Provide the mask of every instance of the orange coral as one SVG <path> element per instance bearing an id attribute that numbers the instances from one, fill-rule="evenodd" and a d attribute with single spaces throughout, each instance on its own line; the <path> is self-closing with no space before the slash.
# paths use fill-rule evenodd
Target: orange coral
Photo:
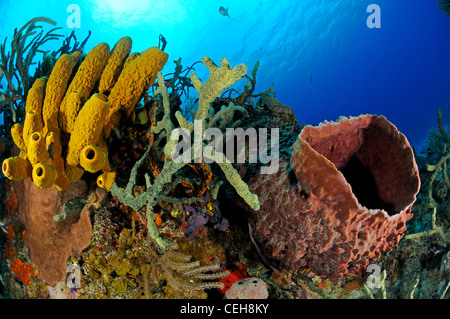
<path id="1" fill-rule="evenodd" d="M 30 276 L 30 275 L 37 276 L 34 270 L 34 268 L 32 263 L 26 263 L 18 259 L 15 259 L 11 260 L 11 271 L 26 285 L 28 285 L 32 283 Z"/>
<path id="2" fill-rule="evenodd" d="M 223 295 L 229 289 L 230 289 L 233 284 L 234 283 L 247 277 L 244 269 L 240 264 L 238 270 L 231 272 L 230 270 L 230 274 L 226 277 L 218 281 L 224 284 L 224 286 L 222 289 L 218 289 L 219 292 Z"/>
<path id="3" fill-rule="evenodd" d="M 157 226 L 161 225 L 162 221 L 160 214 L 155 214 L 155 222 Z"/>

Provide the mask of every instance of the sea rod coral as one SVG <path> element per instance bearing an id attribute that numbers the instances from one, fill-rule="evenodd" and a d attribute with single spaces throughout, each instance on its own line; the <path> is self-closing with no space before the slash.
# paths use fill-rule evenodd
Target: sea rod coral
<path id="1" fill-rule="evenodd" d="M 10 52 L 6 53 L 6 37 L 3 44 L 0 44 L 0 53 L 1 57 L 0 66 L 0 79 L 4 76 L 8 82 L 7 91 L 1 92 L 0 104 L 0 108 L 9 105 L 13 118 L 13 122 L 18 121 L 17 112 L 19 104 L 23 102 L 30 88 L 28 71 L 36 54 L 46 42 L 63 37 L 53 32 L 61 28 L 59 27 L 53 28 L 44 34 L 43 30 L 37 31 L 42 28 L 36 23 L 41 22 L 49 23 L 53 26 L 57 24 L 51 19 L 41 17 L 37 17 L 29 21 L 17 31 L 16 28 L 11 44 L 11 48 Z M 15 79 L 19 79 L 16 83 Z"/>

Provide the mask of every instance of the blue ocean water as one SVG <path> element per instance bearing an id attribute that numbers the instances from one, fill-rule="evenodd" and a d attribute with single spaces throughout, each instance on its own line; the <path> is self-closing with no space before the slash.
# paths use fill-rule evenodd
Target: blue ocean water
<path id="1" fill-rule="evenodd" d="M 89 50 L 100 42 L 107 42 L 112 47 L 120 37 L 127 35 L 133 38 L 133 51 L 142 51 L 157 44 L 161 33 L 169 41 L 165 50 L 170 56 L 162 74 L 173 72 L 175 65 L 171 62 L 181 57 L 183 66 L 189 66 L 206 55 L 219 64 L 222 57 L 226 56 L 232 66 L 242 63 L 248 65 L 249 74 L 258 60 L 260 65 L 257 75 L 257 92 L 266 90 L 273 84 L 279 101 L 292 107 L 300 123 L 316 125 L 325 120 L 332 121 L 341 116 L 355 116 L 366 113 L 384 115 L 407 136 L 411 144 L 419 148 L 423 145 L 427 130 L 432 126 L 437 126 L 437 107 L 442 108 L 445 125 L 450 124 L 450 19 L 437 8 L 438 0 L 417 0 L 413 2 L 402 0 L 278 0 L 274 1 L 264 0 L 126 0 L 58 0 L 42 1 L 20 0 L 0 0 L 0 39 L 11 38 L 14 28 L 21 26 L 33 17 L 44 16 L 56 21 L 66 36 L 71 33 L 73 8 L 79 8 L 80 25 L 74 28 L 79 40 L 83 40 L 91 29 L 92 34 L 85 49 Z M 380 9 L 380 28 L 368 28 L 367 20 L 371 13 L 366 10 L 370 4 L 377 4 Z M 209 73 L 206 68 L 197 63 L 195 72 L 205 81 Z M 43 48 L 49 51 L 58 48 L 63 41 L 54 41 Z M 219 6 L 228 8 L 229 17 L 220 14 Z M 246 84 L 243 79 L 238 86 Z"/>

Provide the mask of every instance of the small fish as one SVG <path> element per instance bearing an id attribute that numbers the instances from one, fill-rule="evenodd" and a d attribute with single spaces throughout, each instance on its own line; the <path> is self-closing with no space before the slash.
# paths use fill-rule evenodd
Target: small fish
<path id="1" fill-rule="evenodd" d="M 229 14 L 228 13 L 228 8 L 225 9 L 222 5 L 219 9 L 219 12 L 224 16 L 228 16 L 230 18 Z"/>
<path id="2" fill-rule="evenodd" d="M 311 83 L 312 83 L 312 77 L 311 73 L 308 73 L 308 77 Z"/>

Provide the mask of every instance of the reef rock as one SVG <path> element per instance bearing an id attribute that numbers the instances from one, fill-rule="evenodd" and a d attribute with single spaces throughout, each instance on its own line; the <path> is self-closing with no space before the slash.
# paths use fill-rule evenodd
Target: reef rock
<path id="1" fill-rule="evenodd" d="M 371 260 L 377 259 L 383 251 L 390 251 L 401 239 L 406 228 L 405 222 L 412 217 L 410 211 L 420 187 L 419 174 L 412 150 L 406 138 L 384 116 L 364 115 L 359 117 L 341 118 L 336 122 L 325 122 L 317 127 L 309 126 L 305 127 L 292 147 L 292 155 L 290 159 L 280 156 L 280 169 L 275 174 L 254 176 L 248 183 L 250 191 L 258 195 L 261 205 L 260 211 L 252 210 L 251 224 L 256 238 L 264 243 L 264 251 L 269 257 L 280 261 L 288 271 L 295 272 L 306 265 L 317 275 L 336 280 L 351 272 L 360 273 Z"/>
<path id="2" fill-rule="evenodd" d="M 223 299 L 268 299 L 268 291 L 266 283 L 262 279 L 256 278 L 246 278 L 235 282 L 226 292 Z"/>
<path id="3" fill-rule="evenodd" d="M 53 220 L 54 216 L 61 213 L 63 204 L 72 199 L 79 196 L 85 196 L 87 192 L 87 184 L 81 180 L 72 184 L 67 190 L 60 192 L 53 186 L 47 189 L 39 189 L 30 178 L 14 182 L 18 200 L 19 219 L 24 224 L 26 231 L 26 238 L 25 243 L 29 247 L 31 255 L 31 261 L 38 266 L 39 277 L 52 287 L 59 281 L 65 281 L 67 273 L 67 259 L 73 251 L 80 251 L 90 245 L 92 227 L 90 219 L 88 206 L 84 207 L 81 212 L 72 214 L 65 220 L 57 222 Z"/>

